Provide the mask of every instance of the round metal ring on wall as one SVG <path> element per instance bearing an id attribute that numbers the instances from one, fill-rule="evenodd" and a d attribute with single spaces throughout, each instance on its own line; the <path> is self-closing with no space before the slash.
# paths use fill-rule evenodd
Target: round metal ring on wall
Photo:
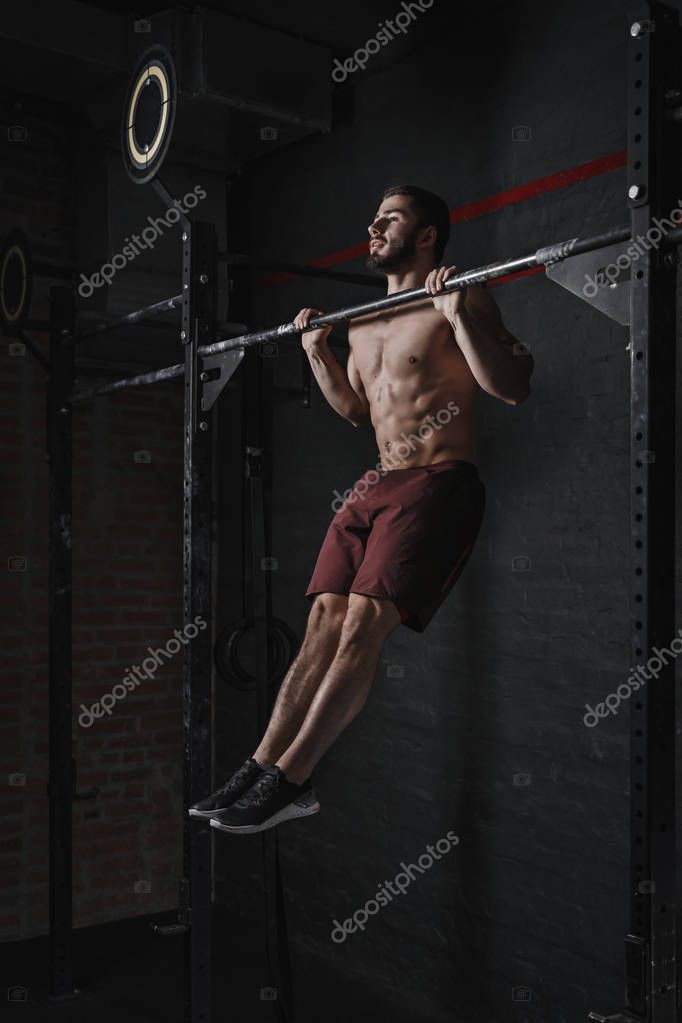
<path id="1" fill-rule="evenodd" d="M 216 667 L 219 676 L 235 688 L 247 691 L 254 690 L 256 686 L 255 676 L 245 668 L 241 656 L 241 644 L 246 634 L 254 628 L 254 623 L 244 618 L 227 626 L 221 633 L 215 642 L 214 655 Z M 273 617 L 268 620 L 268 637 L 270 668 L 268 683 L 269 687 L 274 687 L 279 684 L 295 655 L 299 643 L 294 632 L 283 620 Z"/>
<path id="2" fill-rule="evenodd" d="M 174 61 L 164 46 L 155 45 L 144 53 L 132 76 L 124 108 L 121 130 L 122 154 L 127 173 L 136 184 L 148 183 L 160 170 L 172 137 L 177 103 L 177 83 Z"/>
<path id="3" fill-rule="evenodd" d="M 8 235 L 0 251 L 0 323 L 5 334 L 9 336 L 16 336 L 23 328 L 28 317 L 32 297 L 33 275 L 32 262 L 28 242 L 22 231 L 14 230 Z"/>

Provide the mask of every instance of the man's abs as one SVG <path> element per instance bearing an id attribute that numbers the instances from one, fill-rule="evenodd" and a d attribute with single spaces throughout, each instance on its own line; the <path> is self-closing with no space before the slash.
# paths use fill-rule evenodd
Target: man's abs
<path id="1" fill-rule="evenodd" d="M 383 467 L 390 470 L 454 459 L 476 462 L 473 429 L 474 398 L 477 386 L 465 358 L 453 338 L 450 325 L 432 307 L 397 316 L 371 320 L 354 327 L 351 337 L 354 360 L 364 387 Z"/>

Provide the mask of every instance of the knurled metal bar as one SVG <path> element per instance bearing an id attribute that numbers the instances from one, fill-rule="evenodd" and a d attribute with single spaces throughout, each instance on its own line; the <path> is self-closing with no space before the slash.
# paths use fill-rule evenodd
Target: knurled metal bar
<path id="1" fill-rule="evenodd" d="M 606 246 L 630 238 L 630 227 L 623 226 L 585 239 L 574 238 L 542 248 L 527 256 L 500 261 L 454 275 L 445 284 L 446 291 L 488 281 L 529 268 L 543 266 L 567 257 Z M 376 300 L 342 308 L 311 319 L 310 328 L 340 323 L 374 312 L 393 308 L 428 297 L 424 287 L 395 293 Z M 197 356 L 207 356 L 238 349 L 252 347 L 268 341 L 285 341 L 300 333 L 293 322 L 265 329 L 198 347 Z M 169 367 L 78 392 L 73 395 L 73 403 L 81 402 L 96 396 L 125 388 L 151 384 L 181 376 L 184 370 L 182 364 Z M 98 334 L 134 321 L 138 314 L 132 313 L 108 325 L 103 324 L 95 329 Z M 668 241 L 682 240 L 682 229 L 668 233 Z M 147 314 L 153 307 L 148 307 L 139 314 Z M 176 302 L 179 296 L 167 302 Z M 156 303 L 159 308 L 164 303 Z"/>
<path id="2" fill-rule="evenodd" d="M 177 308 L 182 304 L 182 294 L 149 305 L 107 322 L 103 322 L 91 328 L 78 331 L 73 338 L 75 343 L 134 324 L 149 316 L 159 315 Z"/>
<path id="3" fill-rule="evenodd" d="M 541 248 L 528 255 L 495 262 L 454 275 L 443 286 L 447 292 L 473 284 L 482 283 L 535 267 L 545 266 L 569 257 L 627 240 L 631 237 L 631 227 L 621 226 L 591 237 L 570 239 Z M 429 297 L 424 287 L 395 293 L 376 300 L 342 308 L 311 319 L 309 329 L 345 322 L 364 315 L 401 306 Z M 301 332 L 292 322 L 200 346 L 197 352 L 199 357 L 213 355 L 274 341 L 285 343 Z M 181 364 L 76 392 L 72 398 L 73 403 L 83 402 L 99 395 L 131 387 L 151 384 L 181 376 L 184 370 Z M 682 228 L 677 228 L 667 233 L 663 245 L 669 246 L 682 242 Z M 108 326 L 102 324 L 97 330 L 101 333 L 133 320 L 134 313 Z M 148 314 L 152 306 L 140 311 Z"/>
<path id="4" fill-rule="evenodd" d="M 567 257 L 607 246 L 630 237 L 630 226 L 622 226 L 588 238 L 574 238 L 544 247 L 529 255 L 507 259 L 456 274 L 446 281 L 444 287 L 445 291 L 452 291 L 558 261 Z M 346 307 L 310 319 L 309 329 L 343 322 L 376 312 L 390 309 L 430 297 L 423 286 L 391 294 L 378 299 Z M 293 323 L 289 323 L 202 346 L 199 350 L 199 355 L 211 355 L 240 348 L 246 348 L 270 341 L 275 341 L 301 333 Z"/>

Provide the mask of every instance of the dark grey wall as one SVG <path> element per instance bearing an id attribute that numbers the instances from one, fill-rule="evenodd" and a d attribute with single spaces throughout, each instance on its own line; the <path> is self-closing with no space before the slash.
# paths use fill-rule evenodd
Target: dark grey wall
<path id="1" fill-rule="evenodd" d="M 590 729 L 583 724 L 584 704 L 598 702 L 629 675 L 628 560 L 628 364 L 626 331 L 537 274 L 494 289 L 507 325 L 534 350 L 536 367 L 531 398 L 518 409 L 480 396 L 478 461 L 489 499 L 479 543 L 457 588 L 423 637 L 401 628 L 389 639 L 368 705 L 315 772 L 321 815 L 280 829 L 299 996 L 312 1020 L 370 1020 L 381 1010 L 417 1023 L 478 1020 L 574 1023 L 592 1010 L 611 1012 L 622 1008 L 628 855 L 628 709 Z M 408 180 L 437 191 L 454 207 L 625 149 L 627 17 L 616 0 L 600 6 L 583 0 L 562 7 L 520 2 L 472 25 L 453 12 L 449 27 L 419 52 L 381 73 L 356 71 L 344 88 L 351 111 L 331 135 L 308 140 L 259 163 L 245 176 L 252 248 L 260 254 L 304 261 L 361 241 L 385 184 Z M 316 390 L 310 412 L 293 402 L 278 405 L 275 418 L 274 609 L 302 633 L 308 608 L 303 594 L 331 514 L 332 493 L 346 489 L 377 459 L 372 435 L 338 419 Z M 532 250 L 539 245 L 627 221 L 624 171 L 616 170 L 454 227 L 447 258 L 464 267 Z M 343 944 L 331 940 L 332 920 L 350 917 L 408 862 L 413 862 L 451 829 L 460 843 Z M 363 289 L 300 280 L 257 291 L 253 325 L 288 321 L 303 304 L 331 308 L 364 297 Z M 258 840 L 222 844 L 216 840 L 218 893 L 246 921 L 258 905 Z M 252 698 L 219 689 L 217 763 L 227 771 L 254 749 Z M 282 353 L 275 360 L 278 384 L 297 384 L 298 359 Z M 530 126 L 530 142 L 513 141 L 512 129 Z M 530 570 L 514 572 L 512 562 L 527 557 Z M 513 989 L 526 987 L 530 995 L 519 1001 Z M 251 883 L 234 887 L 244 870 Z"/>

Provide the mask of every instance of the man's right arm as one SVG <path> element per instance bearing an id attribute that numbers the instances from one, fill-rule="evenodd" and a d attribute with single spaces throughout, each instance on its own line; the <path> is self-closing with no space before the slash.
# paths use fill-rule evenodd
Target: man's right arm
<path id="1" fill-rule="evenodd" d="M 333 328 L 330 326 L 310 331 L 305 330 L 310 317 L 322 314 L 318 310 L 306 308 L 299 313 L 293 322 L 302 332 L 302 345 L 307 354 L 312 371 L 326 400 L 335 411 L 354 426 L 358 426 L 369 420 L 369 407 L 363 391 L 359 394 L 350 381 L 355 377 L 357 387 L 359 380 L 353 362 L 352 352 L 350 353 L 347 368 L 343 367 L 332 353 L 326 341 Z"/>

